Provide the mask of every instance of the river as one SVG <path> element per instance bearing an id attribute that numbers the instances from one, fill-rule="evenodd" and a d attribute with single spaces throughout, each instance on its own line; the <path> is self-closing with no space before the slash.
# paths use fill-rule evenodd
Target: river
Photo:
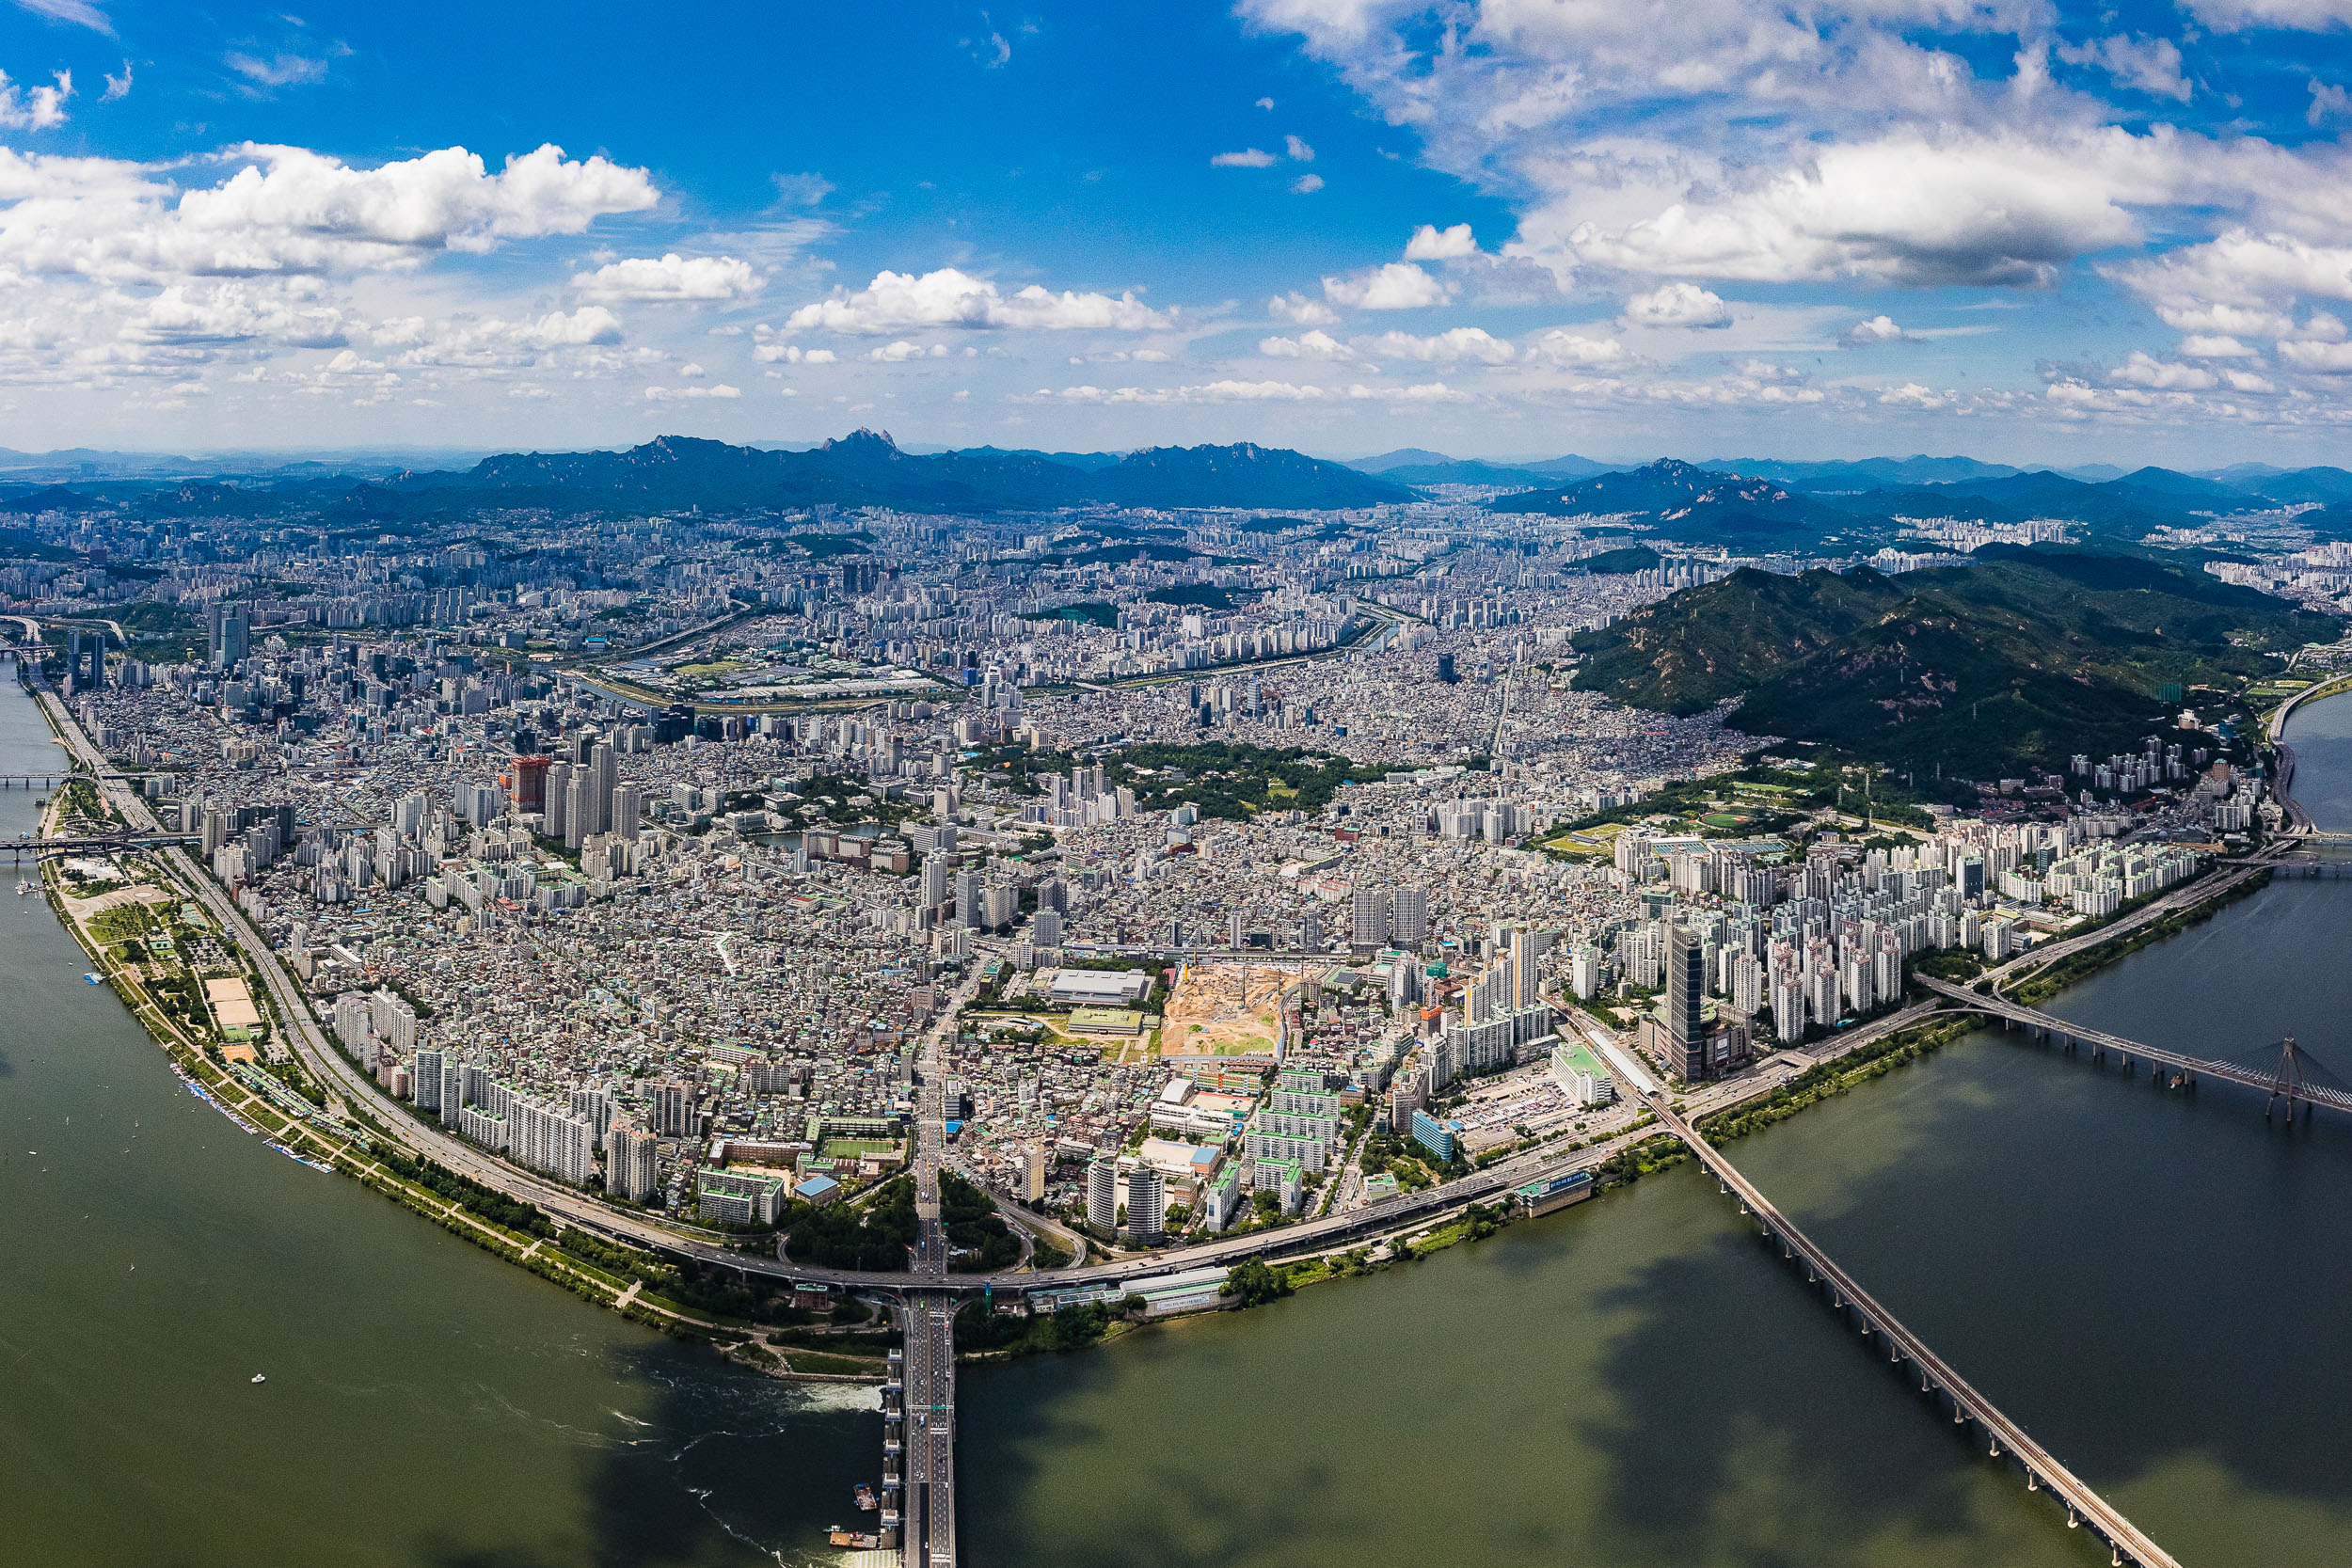
<path id="1" fill-rule="evenodd" d="M 37 899 L 0 903 L 0 1213 L 8 1268 L 0 1273 L 0 1539 L 11 1560 L 48 1564 L 724 1564 L 819 1560 L 820 1530 L 876 1467 L 880 1425 L 857 1395 L 803 1394 L 641 1333 L 347 1183 L 291 1164 L 187 1097 Z M 1954 1426 L 1825 1308 L 1702 1176 L 1686 1166 L 1469 1247 L 1249 1312 L 1166 1324 L 1090 1353 L 969 1370 L 962 1379 L 961 1523 L 972 1568 L 1270 1568 L 1440 1563 L 1964 1568 L 2105 1563 L 2107 1555 Z M 1982 1033 L 1730 1148 L 1745 1170 L 1953 1365 L 2192 1568 L 2352 1562 L 2352 1488 L 2338 1441 L 2352 1383 L 2329 1354 L 2352 1260 L 2338 1217 L 2352 1198 L 2352 1125 L 2265 1126 L 2260 1098 L 2212 1085 L 2187 1096 L 1997 1033 Z M 2206 1054 L 2263 1046 L 2286 1031 L 2352 1078 L 2341 1035 L 2352 884 L 2278 885 L 2074 988 L 2055 1011 Z M 2324 823 L 2352 818 L 2352 697 L 2297 713 L 2298 788 Z M 0 772 L 49 761 L 38 716 L 0 687 Z M 0 791 L 0 834 L 30 825 L 30 801 Z"/>

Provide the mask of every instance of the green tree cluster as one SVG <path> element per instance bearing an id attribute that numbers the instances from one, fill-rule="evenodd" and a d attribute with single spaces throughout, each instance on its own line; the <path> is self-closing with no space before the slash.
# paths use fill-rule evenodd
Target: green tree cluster
<path id="1" fill-rule="evenodd" d="M 1074 1351 L 1100 1341 L 1112 1323 L 1109 1309 L 1098 1304 L 1064 1307 L 1049 1315 L 993 1314 L 983 1302 L 968 1302 L 957 1314 L 955 1335 L 959 1348 L 977 1352 L 1009 1351 L 1017 1354 Z"/>
<path id="2" fill-rule="evenodd" d="M 1238 1299 L 1243 1307 L 1255 1307 L 1294 1293 L 1287 1275 L 1272 1268 L 1261 1259 L 1248 1259 L 1233 1266 L 1219 1288 L 1220 1296 Z"/>
<path id="3" fill-rule="evenodd" d="M 985 1193 L 953 1171 L 942 1171 L 940 1180 L 943 1226 L 955 1254 L 951 1266 L 958 1272 L 990 1273 L 1011 1266 L 1020 1258 L 1020 1243 Z"/>
<path id="4" fill-rule="evenodd" d="M 918 1238 L 913 1178 L 902 1176 L 886 1184 L 862 1208 L 835 1205 L 819 1208 L 795 1202 L 780 1219 L 779 1227 L 787 1232 L 788 1251 L 794 1259 L 828 1268 L 873 1272 L 902 1270 L 907 1266 L 907 1253 Z"/>
<path id="5" fill-rule="evenodd" d="M 491 1188 L 460 1176 L 433 1162 L 411 1158 L 394 1146 L 380 1140 L 369 1146 L 376 1160 L 404 1180 L 427 1190 L 495 1224 L 524 1234 L 551 1238 L 555 1233 L 554 1224 L 535 1206 L 516 1201 Z"/>

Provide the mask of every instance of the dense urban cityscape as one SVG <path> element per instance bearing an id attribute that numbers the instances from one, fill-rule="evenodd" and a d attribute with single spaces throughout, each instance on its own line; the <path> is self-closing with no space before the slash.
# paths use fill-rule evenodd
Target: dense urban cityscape
<path id="1" fill-rule="evenodd" d="M 53 1567 L 1356 1568 L 1430 1564 L 2330 1568 L 2352 1559 L 2339 1450 L 2352 1379 L 2314 1345 L 2352 1274 L 2327 1213 L 2352 1183 L 2352 1073 L 2334 982 L 2352 927 L 2351 0 L 1630 8 L 1500 0 L 1229 0 L 1212 8 L 172 8 L 143 0 L 0 0 L 0 967 L 2 1560 Z"/>
<path id="2" fill-rule="evenodd" d="M 1623 1126 L 1594 1046 L 1700 1083 L 1899 1003 L 1909 964 L 1964 953 L 1993 964 L 2194 876 L 2268 820 L 2243 748 L 2183 714 L 2179 739 L 1987 788 L 1981 812 L 1819 801 L 1817 769 L 1720 721 L 1645 712 L 1569 686 L 1565 640 L 1739 563 L 1591 574 L 1598 544 L 1572 525 L 1480 531 L 1470 509 L 1419 504 L 1297 519 L 1258 556 L 1062 566 L 1070 542 L 1152 531 L 1233 549 L 1246 517 L 1147 514 L 1013 522 L 866 513 L 771 524 L 809 549 L 799 568 L 742 549 L 749 522 L 539 520 L 466 544 L 334 553 L 297 531 L 36 512 L 32 531 L 92 561 L 151 562 L 139 578 L 19 565 L 15 610 L 66 626 L 58 685 L 85 731 L 235 896 L 350 1056 L 393 1096 L 495 1154 L 612 1199 L 712 1224 L 790 1228 L 803 1208 L 855 1198 L 905 1168 L 918 1040 L 967 975 L 983 988 L 952 1022 L 947 1088 L 956 1164 L 1109 1250 L 1359 1207 L 1494 1158 Z M 224 1055 L 301 1075 L 279 1034 L 238 1028 Z M 151 630 L 125 629 L 107 609 L 134 592 Z M 1708 797 L 1648 810 L 1671 784 Z"/>
<path id="3" fill-rule="evenodd" d="M 297 506 L 256 521 L 36 494 L 16 504 L 27 549 L 0 572 L 21 669 L 83 769 L 54 793 L 43 832 L 58 908 L 200 1094 L 294 1158 L 337 1170 L 362 1147 L 411 1206 L 455 1200 L 474 1239 L 528 1264 L 550 1218 L 572 1288 L 784 1374 L 878 1378 L 888 1439 L 874 1526 L 835 1529 L 834 1544 L 943 1566 L 956 1557 L 952 1370 L 958 1351 L 1068 1345 L 1156 1318 L 1259 1304 L 1312 1276 L 1381 1266 L 1579 1202 L 1639 1171 L 1663 1132 L 1744 1181 L 1681 1117 L 1787 1105 L 1939 1038 L 1925 1019 L 1963 984 L 2026 966 L 2030 999 L 2106 934 L 2224 898 L 2309 830 L 2277 729 L 2348 653 L 2303 534 L 2268 532 L 2256 565 L 2107 567 L 2057 525 L 1932 543 L 2023 552 L 1994 566 L 1938 552 L 1752 554 L 1626 536 L 1626 512 L 1522 519 L 1488 510 L 1514 493 L 1455 486 L 1448 499 L 1313 510 L 1068 508 L 1035 515 L 825 506 L 799 512 L 469 513 L 456 537 L 337 529 Z M 1758 708 L 1625 676 L 1629 649 L 1679 663 L 1716 603 L 1745 615 L 1789 585 L 1815 607 L 2002 573 L 2031 593 L 2051 574 L 2098 594 L 2119 569 L 2163 602 L 2229 604 L 2268 645 L 2253 661 L 2203 641 L 2198 672 L 1996 754 L 2010 776 L 1928 778 L 1853 747 L 1741 729 Z M 2017 1429 L 1917 1345 L 1926 1381 L 2000 1440 Z M 2151 1566 L 2169 1562 L 2122 1513 L 2098 1513 L 2101 1535 Z M 2110 750 L 2118 705 L 2150 726 L 2135 751 Z M 860 1327 L 881 1307 L 898 1328 L 882 1362 Z M 2026 1454 L 2027 1473 L 2075 1496 L 2055 1458 Z M 988 1291 L 985 1311 L 953 1305 L 960 1276 Z"/>

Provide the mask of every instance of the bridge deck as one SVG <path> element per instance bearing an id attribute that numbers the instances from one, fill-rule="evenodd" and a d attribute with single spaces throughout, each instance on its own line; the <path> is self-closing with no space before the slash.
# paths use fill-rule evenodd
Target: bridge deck
<path id="1" fill-rule="evenodd" d="M 952 1568 L 956 1560 L 955 1500 L 954 1496 L 955 1381 L 952 1297 L 926 1296 L 908 1299 L 898 1309 L 904 1341 L 907 1465 L 902 1507 L 904 1568 Z"/>
<path id="2" fill-rule="evenodd" d="M 1862 1320 L 1864 1331 L 1885 1338 L 1896 1360 L 1909 1360 L 1921 1375 L 1924 1391 L 1939 1391 L 1951 1401 L 1958 1419 L 1974 1420 L 1988 1435 L 1994 1454 L 2010 1454 L 2027 1472 L 2030 1486 L 2047 1487 L 2070 1507 L 2070 1523 L 2085 1522 L 2114 1547 L 2120 1560 L 2126 1559 L 2143 1568 L 2178 1568 L 2176 1560 L 2084 1481 L 2071 1472 L 1955 1371 L 1764 1197 L 1730 1162 L 1673 1110 L 1662 1096 L 1649 1101 L 1659 1117 L 1784 1247 L 1786 1255 L 1803 1259 L 1815 1279 L 1828 1283 L 1834 1306 L 1851 1308 Z"/>
<path id="3" fill-rule="evenodd" d="M 2269 1094 L 2277 1085 L 2276 1075 L 2234 1063 L 2193 1056 L 2153 1046 L 2090 1026 L 2070 1022 L 2020 1004 L 1973 991 L 1942 980 L 1923 975 L 1917 977 L 1922 985 L 1961 1006 L 2065 1039 L 2168 1067 L 2194 1075 L 2211 1077 Z M 2352 1113 L 2352 1095 L 2321 1085 L 2297 1085 L 2295 1097 L 2332 1109 Z"/>

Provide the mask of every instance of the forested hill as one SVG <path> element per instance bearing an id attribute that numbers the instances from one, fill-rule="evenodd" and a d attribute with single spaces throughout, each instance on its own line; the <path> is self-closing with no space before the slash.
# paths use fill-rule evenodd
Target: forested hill
<path id="1" fill-rule="evenodd" d="M 2072 753 L 2133 750 L 2169 709 L 2155 694 L 2169 685 L 2238 689 L 2244 679 L 2276 666 L 2265 654 L 2340 636 L 2337 621 L 2210 577 L 2128 556 L 2035 547 L 1961 566 L 1889 577 L 1866 569 L 1778 576 L 1746 568 L 1714 583 L 1678 593 L 1607 628 L 1579 635 L 1575 684 L 1641 706 L 1685 714 L 1735 701 L 1731 722 L 1748 732 L 1820 742 L 1895 767 L 1979 779 L 2016 773 L 2026 762 L 2061 769 Z"/>

